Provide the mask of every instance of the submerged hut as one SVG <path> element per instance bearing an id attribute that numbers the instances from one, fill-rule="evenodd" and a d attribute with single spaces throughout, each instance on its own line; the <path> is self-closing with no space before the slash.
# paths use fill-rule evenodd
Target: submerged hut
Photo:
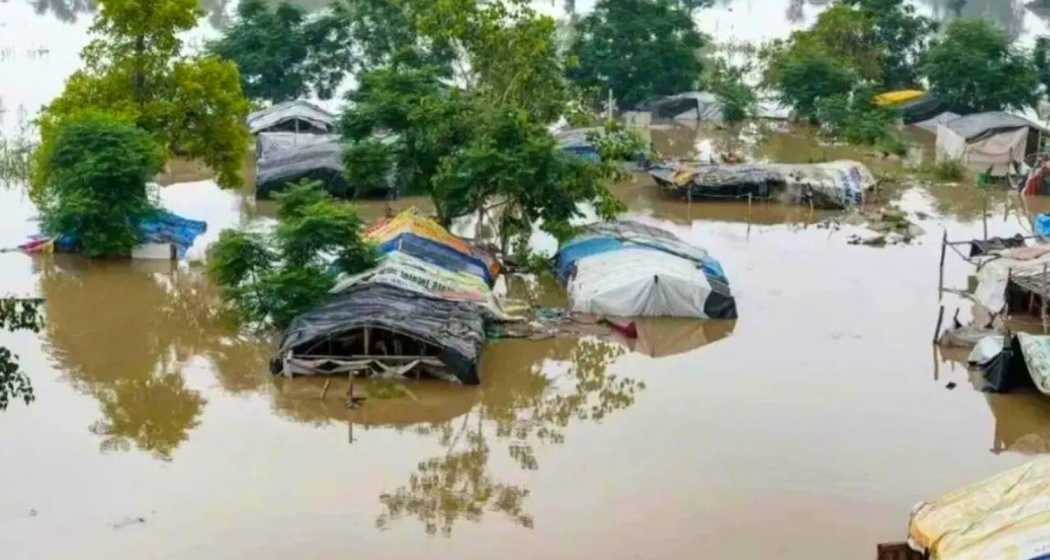
<path id="1" fill-rule="evenodd" d="M 1047 489 L 1050 485 L 1050 458 L 1042 458 L 1006 471 L 979 482 L 917 505 L 912 510 L 909 525 L 908 548 L 915 551 L 914 558 L 928 558 L 932 560 L 1006 559 L 1032 559 L 1045 558 L 1050 546 L 1050 502 L 1047 498 Z"/>
<path id="2" fill-rule="evenodd" d="M 650 175 L 659 185 L 672 192 L 691 199 L 776 199 L 786 203 L 809 204 L 823 208 L 844 208 L 862 203 L 865 194 L 876 186 L 877 180 L 862 163 L 844 160 L 817 164 L 731 164 L 697 165 L 680 163 L 659 165 L 650 170 Z"/>
<path id="3" fill-rule="evenodd" d="M 251 113 L 247 119 L 247 124 L 251 133 L 255 135 L 265 132 L 283 132 L 317 134 L 328 134 L 336 132 L 336 116 L 320 107 L 304 100 L 295 100 L 277 104 L 265 109 Z"/>
<path id="4" fill-rule="evenodd" d="M 653 119 L 672 119 L 680 121 L 705 121 L 717 123 L 723 122 L 724 104 L 717 94 L 709 92 L 691 91 L 649 100 L 639 105 L 638 110 L 651 112 Z"/>
<path id="5" fill-rule="evenodd" d="M 956 160 L 975 172 L 983 173 L 990 170 L 991 175 L 1000 177 L 1016 171 L 1026 158 L 1040 150 L 1044 128 L 1022 117 L 1003 112 L 986 112 L 963 116 L 940 123 L 937 128 L 936 151 L 937 161 Z"/>
<path id="6" fill-rule="evenodd" d="M 566 285 L 573 311 L 618 317 L 662 316 L 700 318 L 732 319 L 737 317 L 735 302 L 721 265 L 704 250 L 686 243 L 670 232 L 635 222 L 624 220 L 597 224 L 587 227 L 582 234 L 563 245 L 556 256 L 557 276 Z"/>
<path id="7" fill-rule="evenodd" d="M 343 154 L 344 148 L 338 136 L 329 134 L 312 134 L 308 135 L 283 132 L 264 132 L 257 136 L 256 193 L 259 198 L 266 199 L 271 198 L 273 193 L 282 191 L 289 184 L 304 180 L 319 180 L 328 192 L 337 197 L 348 197 L 353 194 L 344 172 Z"/>
<path id="8" fill-rule="evenodd" d="M 271 366 L 275 373 L 287 375 L 359 374 L 370 373 L 395 376 L 419 373 L 469 384 L 479 384 L 477 363 L 485 336 L 485 321 L 507 319 L 490 289 L 500 269 L 495 259 L 410 209 L 393 218 L 381 220 L 365 231 L 365 237 L 379 248 L 382 255 L 376 267 L 360 274 L 339 279 L 327 303 L 296 318 L 286 332 Z"/>

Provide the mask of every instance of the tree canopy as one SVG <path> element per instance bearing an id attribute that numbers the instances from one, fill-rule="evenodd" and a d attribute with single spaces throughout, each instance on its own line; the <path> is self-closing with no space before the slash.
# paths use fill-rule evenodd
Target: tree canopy
<path id="1" fill-rule="evenodd" d="M 690 9 L 673 0 L 600 0 L 592 13 L 580 20 L 569 53 L 571 61 L 567 76 L 581 87 L 592 91 L 596 102 L 601 101 L 609 88 L 622 107 L 631 107 L 654 96 L 675 94 L 696 88 L 703 67 L 698 52 L 708 41 L 696 28 Z"/>
<path id="2" fill-rule="evenodd" d="M 12 399 L 21 399 L 27 405 L 35 399 L 30 378 L 21 369 L 17 357 L 6 347 L 0 344 L 0 411 L 5 410 Z M 42 300 L 14 298 L 0 298 L 0 331 L 12 332 L 22 330 L 37 332 L 41 327 L 43 317 L 39 310 Z"/>
<path id="3" fill-rule="evenodd" d="M 41 215 L 42 228 L 49 234 L 70 236 L 86 256 L 128 255 L 138 242 L 137 222 L 155 212 L 145 184 L 160 168 L 162 162 L 161 151 L 149 134 L 123 119 L 99 112 L 86 112 L 65 119 L 35 156 L 40 189 L 36 192 Z"/>
<path id="4" fill-rule="evenodd" d="M 283 328 L 296 316 L 318 305 L 332 288 L 339 273 L 355 274 L 373 266 L 377 257 L 375 249 L 362 238 L 363 225 L 352 206 L 336 201 L 315 182 L 302 182 L 277 195 L 279 224 L 271 235 L 247 231 L 225 230 L 208 252 L 209 275 L 220 287 L 222 297 L 242 321 L 257 324 L 270 324 Z"/>
<path id="5" fill-rule="evenodd" d="M 944 36 L 932 46 L 923 61 L 921 71 L 929 83 L 931 92 L 955 111 L 964 113 L 1007 109 L 1021 109 L 1034 105 L 1039 97 L 1039 73 L 1034 63 L 1026 53 L 1013 47 L 1006 33 L 991 23 L 980 19 L 958 19 L 950 24 Z"/>
<path id="6" fill-rule="evenodd" d="M 179 34 L 193 27 L 200 16 L 197 0 L 99 0 L 100 8 L 92 28 L 94 38 L 82 52 L 84 67 L 70 76 L 62 93 L 45 108 L 40 117 L 42 141 L 46 144 L 63 119 L 84 111 L 95 109 L 125 116 L 150 134 L 167 155 L 201 160 L 216 172 L 221 185 L 237 185 L 240 181 L 240 172 L 247 149 L 248 135 L 244 122 L 249 105 L 242 95 L 237 67 L 231 63 L 212 57 L 189 58 L 183 55 Z"/>
<path id="7" fill-rule="evenodd" d="M 248 98 L 279 102 L 294 99 L 309 93 L 309 76 L 306 69 L 307 59 L 310 49 L 306 36 L 305 14 L 302 9 L 283 1 L 274 8 L 265 0 L 241 0 L 237 7 L 237 18 L 221 38 L 208 46 L 209 51 L 219 57 L 235 62 L 239 70 L 242 90 Z"/>

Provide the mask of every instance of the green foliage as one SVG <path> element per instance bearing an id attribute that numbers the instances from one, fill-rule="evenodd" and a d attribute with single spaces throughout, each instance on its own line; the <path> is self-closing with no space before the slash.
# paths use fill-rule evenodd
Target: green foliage
<path id="1" fill-rule="evenodd" d="M 932 168 L 932 173 L 937 180 L 948 182 L 957 182 L 963 180 L 966 174 L 966 168 L 960 160 L 952 159 L 948 159 L 936 163 Z"/>
<path id="2" fill-rule="evenodd" d="M 39 188 L 36 192 L 43 229 L 51 235 L 68 234 L 76 239 L 81 251 L 88 256 L 127 255 L 138 242 L 137 222 L 155 211 L 147 192 L 146 183 L 160 168 L 162 160 L 160 151 L 149 134 L 126 121 L 104 113 L 90 112 L 68 118 L 53 134 L 37 153 L 35 162 Z"/>
<path id="3" fill-rule="evenodd" d="M 690 14 L 680 3 L 669 0 L 601 0 L 592 12 L 578 23 L 575 39 L 568 54 L 574 63 L 569 67 L 568 76 L 581 87 L 595 92 L 595 104 L 602 103 L 609 88 L 622 107 L 632 107 L 651 97 L 678 93 L 696 88 L 702 69 L 698 52 L 708 41 L 698 30 Z"/>
<path id="4" fill-rule="evenodd" d="M 196 0 L 100 0 L 100 8 L 92 28 L 95 38 L 82 52 L 84 67 L 70 76 L 62 93 L 45 108 L 40 117 L 42 143 L 46 144 L 64 119 L 87 110 L 99 110 L 126 117 L 151 134 L 169 157 L 174 156 L 200 159 L 215 171 L 222 185 L 237 185 L 240 181 L 240 171 L 247 149 L 248 135 L 244 122 L 249 106 L 241 92 L 239 75 L 234 64 L 211 57 L 189 58 L 182 56 L 182 45 L 179 34 L 192 28 L 200 15 Z"/>
<path id="5" fill-rule="evenodd" d="M 380 133 L 393 134 L 397 139 L 387 145 L 387 166 L 380 175 L 385 177 L 395 169 L 398 191 L 412 193 L 430 193 L 430 179 L 437 171 L 440 161 L 464 142 L 472 126 L 469 103 L 463 92 L 449 87 L 441 79 L 440 69 L 433 67 L 413 68 L 407 67 L 395 68 L 391 67 L 371 71 L 362 75 L 359 88 L 348 96 L 349 106 L 342 116 L 341 126 L 344 137 L 355 143 L 368 141 Z M 379 160 L 376 145 L 363 150 L 350 145 L 344 157 L 345 166 L 352 175 L 358 172 L 353 169 L 364 169 L 375 173 L 381 170 L 376 164 Z"/>
<path id="6" fill-rule="evenodd" d="M 209 276 L 219 285 L 222 298 L 245 321 L 257 324 L 271 323 L 283 328 L 296 316 L 320 304 L 334 285 L 338 273 L 354 274 L 374 266 L 377 256 L 374 248 L 364 240 L 361 234 L 363 225 L 353 208 L 332 198 L 318 183 L 305 181 L 278 195 L 278 225 L 273 233 L 268 235 L 244 231 L 226 230 L 209 250 Z"/>
<path id="7" fill-rule="evenodd" d="M 843 4 L 854 8 L 873 23 L 876 43 L 878 47 L 882 79 L 882 89 L 893 90 L 914 86 L 918 79 L 918 63 L 922 58 L 938 25 L 936 21 L 928 17 L 917 14 L 915 6 L 903 0 L 843 0 Z"/>
<path id="8" fill-rule="evenodd" d="M 930 86 L 931 93 L 944 102 L 954 111 L 966 113 L 1007 109 L 1022 109 L 1037 103 L 1039 90 L 1039 73 L 1033 61 L 1023 52 L 1012 47 L 1007 34 L 985 20 L 958 19 L 950 24 L 944 37 L 932 46 L 923 61 L 921 69 Z"/>
<path id="9" fill-rule="evenodd" d="M 208 46 L 209 51 L 218 57 L 235 62 L 239 70 L 242 91 L 249 98 L 279 102 L 298 98 L 309 92 L 306 68 L 310 45 L 307 41 L 304 11 L 300 8 L 283 1 L 273 8 L 267 0 L 241 0 L 237 8 L 237 18 L 221 38 Z"/>
<path id="10" fill-rule="evenodd" d="M 906 151 L 906 146 L 892 130 L 894 116 L 893 112 L 876 106 L 872 103 L 872 90 L 859 89 L 850 95 L 838 95 L 821 99 L 817 103 L 816 119 L 823 125 L 825 131 L 832 136 L 853 144 L 874 146 L 885 152 L 901 155 Z"/>
<path id="11" fill-rule="evenodd" d="M 800 32 L 796 32 L 796 36 L 787 42 L 775 42 L 762 54 L 766 60 L 765 83 L 775 89 L 780 102 L 791 107 L 799 117 L 814 118 L 818 102 L 822 98 L 847 95 L 858 81 L 858 75 L 825 47 L 810 40 L 797 38 Z"/>
<path id="12" fill-rule="evenodd" d="M 707 88 L 718 96 L 723 104 L 723 119 L 728 123 L 738 123 L 750 117 L 754 111 L 757 100 L 754 88 L 745 83 L 744 77 L 751 69 L 750 65 L 738 66 L 732 66 L 722 59 L 716 59 L 709 67 L 705 81 Z"/>
<path id="13" fill-rule="evenodd" d="M 354 190 L 354 196 L 363 196 L 386 192 L 390 187 L 388 179 L 392 169 L 392 155 L 388 146 L 379 140 L 365 139 L 348 145 L 344 154 L 345 169 L 345 175 L 349 184 Z"/>
<path id="14" fill-rule="evenodd" d="M 1035 47 L 1032 54 L 1033 62 L 1037 70 L 1040 82 L 1044 87 L 1044 91 L 1050 91 L 1050 37 L 1043 36 L 1036 39 Z"/>
<path id="15" fill-rule="evenodd" d="M 639 135 L 617 123 L 609 122 L 599 131 L 588 133 L 587 139 L 593 143 L 602 161 L 608 162 L 634 160 L 640 155 L 646 155 L 649 147 Z"/>
<path id="16" fill-rule="evenodd" d="M 543 126 L 531 121 L 525 112 L 501 111 L 482 118 L 475 136 L 462 148 L 443 160 L 439 174 L 434 177 L 434 197 L 441 214 L 447 217 L 473 213 L 492 204 L 498 207 L 496 218 L 502 250 L 506 255 L 514 238 L 529 234 L 534 223 L 541 222 L 541 228 L 561 239 L 572 234 L 572 220 L 583 217 L 580 204 L 592 204 L 600 218 L 610 218 L 622 209 L 622 204 L 605 188 L 605 180 L 611 175 L 611 168 L 560 153 L 555 140 Z"/>
<path id="17" fill-rule="evenodd" d="M 7 347 L 0 345 L 0 411 L 5 410 L 12 399 L 21 399 L 27 405 L 35 399 L 30 378 L 20 368 L 17 357 Z M 42 325 L 42 316 L 39 310 L 42 300 L 11 298 L 0 298 L 0 331 L 12 332 L 22 330 L 38 332 Z"/>

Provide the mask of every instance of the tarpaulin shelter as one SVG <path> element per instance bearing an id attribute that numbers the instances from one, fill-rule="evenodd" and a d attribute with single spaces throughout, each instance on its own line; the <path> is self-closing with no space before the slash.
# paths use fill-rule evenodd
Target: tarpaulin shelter
<path id="1" fill-rule="evenodd" d="M 987 112 L 963 116 L 940 124 L 937 129 L 936 150 L 937 161 L 957 160 L 975 172 L 983 173 L 990 169 L 993 176 L 1003 176 L 1013 171 L 1030 155 L 1040 150 L 1044 128 L 1022 117 L 1003 112 Z"/>
<path id="2" fill-rule="evenodd" d="M 377 244 L 381 252 L 388 253 L 396 251 L 408 254 L 421 260 L 454 272 L 463 272 L 472 274 L 484 280 L 488 285 L 492 285 L 499 272 L 499 265 L 489 254 L 474 247 L 460 238 L 454 236 L 434 221 L 419 215 L 415 211 L 410 209 L 388 220 L 382 220 L 365 230 L 365 237 Z"/>
<path id="3" fill-rule="evenodd" d="M 261 133 L 257 138 L 256 189 L 257 197 L 265 199 L 270 198 L 274 192 L 279 192 L 292 183 L 302 180 L 316 180 L 321 182 L 326 190 L 335 196 L 346 197 L 351 195 L 352 191 L 344 175 L 343 153 L 344 147 L 337 135 L 297 135 L 286 133 Z"/>
<path id="4" fill-rule="evenodd" d="M 984 375 L 988 390 L 995 392 L 1008 392 L 1019 388 L 1034 387 L 1044 394 L 1050 396 L 1050 336 L 1041 336 L 1024 333 L 1018 333 L 1007 339 L 1001 336 L 987 337 L 979 342 L 969 356 L 969 362 L 980 367 Z"/>
<path id="5" fill-rule="evenodd" d="M 946 111 L 929 118 L 912 123 L 915 126 L 932 134 L 936 135 L 938 131 L 939 126 L 960 117 L 961 115 L 950 111 Z"/>
<path id="6" fill-rule="evenodd" d="M 573 311 L 621 317 L 661 316 L 728 319 L 736 318 L 736 305 L 722 267 L 702 249 L 686 244 L 670 232 L 631 221 L 619 221 L 597 224 L 586 228 L 583 233 L 562 246 L 555 258 L 557 274 L 567 287 Z"/>
<path id="7" fill-rule="evenodd" d="M 411 209 L 390 218 L 380 220 L 365 230 L 363 237 L 379 246 L 382 256 L 374 268 L 356 275 L 339 277 L 327 303 L 295 319 L 286 334 L 273 365 L 274 372 L 287 375 L 373 372 L 388 375 L 404 375 L 410 372 L 422 372 L 439 377 L 451 377 L 468 384 L 478 384 L 476 364 L 484 336 L 485 320 L 513 320 L 499 306 L 490 287 L 500 268 L 493 258 Z"/>
<path id="8" fill-rule="evenodd" d="M 319 134 L 333 133 L 336 129 L 336 117 L 331 113 L 305 100 L 295 100 L 277 104 L 265 109 L 251 113 L 247 118 L 247 124 L 252 135 L 264 132 L 285 132 Z"/>
<path id="9" fill-rule="evenodd" d="M 132 249 L 132 258 L 155 259 L 172 259 L 183 258 L 196 239 L 207 230 L 206 222 L 184 218 L 164 210 L 160 210 L 152 215 L 138 222 L 136 226 L 140 244 Z M 80 247 L 80 240 L 77 232 L 67 232 L 54 237 L 50 244 L 55 249 L 61 252 L 77 252 Z M 40 238 L 36 238 L 23 246 L 23 250 L 30 252 L 47 252 L 47 242 Z"/>
<path id="10" fill-rule="evenodd" d="M 477 362 L 484 338 L 483 318 L 474 304 L 447 300 L 381 283 L 354 285 L 334 295 L 327 303 L 294 319 L 286 331 L 273 364 L 275 373 L 307 375 L 315 374 L 354 373 L 377 368 L 398 373 L 419 369 L 437 377 L 453 377 L 465 384 L 478 384 Z"/>
<path id="11" fill-rule="evenodd" d="M 690 198 L 706 199 L 733 198 L 777 199 L 787 203 L 805 204 L 810 203 L 823 208 L 844 208 L 861 203 L 865 193 L 876 186 L 877 180 L 864 165 L 857 162 L 843 160 L 816 164 L 745 164 L 711 165 L 669 164 L 657 165 L 649 173 L 660 186 Z"/>
<path id="12" fill-rule="evenodd" d="M 595 146 L 588 138 L 588 134 L 594 132 L 602 130 L 596 126 L 590 128 L 573 128 L 556 131 L 553 134 L 558 143 L 558 149 L 562 152 L 567 154 L 576 156 L 589 161 L 600 161 L 600 157 Z"/>
<path id="13" fill-rule="evenodd" d="M 669 96 L 649 100 L 638 106 L 639 110 L 652 112 L 653 118 L 660 119 L 669 119 L 695 121 L 708 121 L 718 123 L 723 121 L 724 104 L 718 95 L 710 92 L 691 91 Z"/>
<path id="14" fill-rule="evenodd" d="M 932 500 L 923 502 L 913 508 L 909 524 L 909 543 L 913 549 L 929 554 L 930 560 L 1034 560 L 1045 559 L 1050 548 L 1050 458 L 1041 458 Z"/>

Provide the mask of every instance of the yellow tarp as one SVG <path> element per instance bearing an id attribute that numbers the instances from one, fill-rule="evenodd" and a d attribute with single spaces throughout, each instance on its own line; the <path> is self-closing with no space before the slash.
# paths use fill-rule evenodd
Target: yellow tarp
<path id="1" fill-rule="evenodd" d="M 892 106 L 918 99 L 926 95 L 926 92 L 921 90 L 900 90 L 881 94 L 874 97 L 874 103 L 879 106 Z"/>
<path id="2" fill-rule="evenodd" d="M 413 209 L 408 209 L 394 217 L 377 222 L 365 230 L 365 238 L 377 243 L 383 243 L 403 233 L 410 233 L 447 246 L 463 254 L 475 257 L 483 261 L 487 266 L 493 278 L 497 276 L 500 268 L 498 263 L 489 255 L 477 250 L 462 239 L 453 235 L 435 221 L 420 215 Z"/>
<path id="3" fill-rule="evenodd" d="M 929 552 L 932 560 L 1029 560 L 1050 553 L 1050 456 L 1026 464 L 946 495 L 934 501 L 922 503 L 913 510 L 909 531 L 912 544 Z"/>

